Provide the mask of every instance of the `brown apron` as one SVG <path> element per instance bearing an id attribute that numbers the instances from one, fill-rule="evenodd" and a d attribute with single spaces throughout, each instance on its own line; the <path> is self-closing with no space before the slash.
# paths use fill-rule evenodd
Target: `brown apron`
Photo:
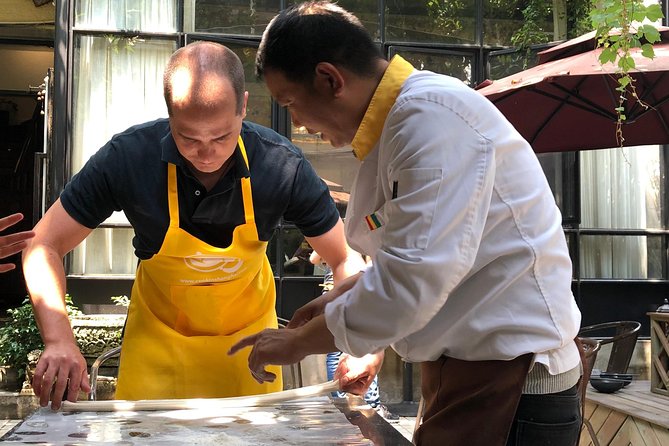
<path id="1" fill-rule="evenodd" d="M 425 407 L 423 422 L 416 432 L 414 439 L 416 445 L 425 446 L 445 446 L 449 445 L 484 446 L 505 446 L 534 354 L 529 353 L 509 361 L 494 360 L 484 361 L 465 361 L 443 356 L 437 360 L 421 363 L 422 381 L 422 393 L 425 399 Z"/>

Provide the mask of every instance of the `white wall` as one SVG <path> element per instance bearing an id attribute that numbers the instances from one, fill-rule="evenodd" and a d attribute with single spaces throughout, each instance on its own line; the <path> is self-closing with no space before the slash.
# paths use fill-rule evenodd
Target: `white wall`
<path id="1" fill-rule="evenodd" d="M 0 89 L 5 90 L 20 90 L 27 91 L 29 86 L 38 86 L 42 83 L 48 68 L 53 67 L 54 55 L 53 49 L 48 47 L 21 45 L 0 45 Z"/>
<path id="2" fill-rule="evenodd" d="M 30 86 L 36 87 L 42 84 L 48 68 L 53 67 L 54 54 L 53 49 L 48 47 L 21 45 L 0 45 L 0 90 L 13 90 L 27 92 Z M 34 98 L 28 97 L 14 97 L 10 100 L 19 106 L 17 113 L 11 117 L 11 125 L 17 124 L 31 118 L 35 103 Z"/>

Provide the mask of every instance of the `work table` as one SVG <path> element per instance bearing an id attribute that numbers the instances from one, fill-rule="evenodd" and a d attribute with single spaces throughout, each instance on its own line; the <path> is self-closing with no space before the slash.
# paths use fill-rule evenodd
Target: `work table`
<path id="1" fill-rule="evenodd" d="M 146 444 L 179 445 L 188 444 L 277 445 L 312 445 L 316 444 L 404 446 L 412 444 L 358 397 L 343 398 L 316 397 L 257 407 L 208 409 L 120 412 L 54 412 L 45 408 L 39 409 L 3 436 L 0 440 L 8 444 L 16 443 L 35 442 L 91 444 L 110 443 L 141 445 Z"/>

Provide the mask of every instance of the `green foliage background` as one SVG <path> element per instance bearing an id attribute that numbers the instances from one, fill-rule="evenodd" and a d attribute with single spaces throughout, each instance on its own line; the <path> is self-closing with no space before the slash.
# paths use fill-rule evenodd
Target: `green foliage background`
<path id="1" fill-rule="evenodd" d="M 17 371 L 20 380 L 24 380 L 28 359 L 28 354 L 34 350 L 43 350 L 43 344 L 37 324 L 33 313 L 32 306 L 29 300 L 25 299 L 22 305 L 16 308 L 7 310 L 8 320 L 0 328 L 0 364 L 11 366 Z M 80 310 L 73 304 L 70 297 L 66 296 L 67 311 L 70 318 L 82 315 Z"/>

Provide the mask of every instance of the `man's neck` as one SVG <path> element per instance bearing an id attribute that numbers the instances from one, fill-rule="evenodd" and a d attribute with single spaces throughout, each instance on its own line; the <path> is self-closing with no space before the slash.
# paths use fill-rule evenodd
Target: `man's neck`
<path id="1" fill-rule="evenodd" d="M 188 167 L 190 171 L 195 177 L 205 188 L 209 192 L 229 170 L 233 164 L 233 156 L 231 156 L 219 169 L 213 172 L 202 172 L 198 170 L 193 167 L 188 162 Z"/>

